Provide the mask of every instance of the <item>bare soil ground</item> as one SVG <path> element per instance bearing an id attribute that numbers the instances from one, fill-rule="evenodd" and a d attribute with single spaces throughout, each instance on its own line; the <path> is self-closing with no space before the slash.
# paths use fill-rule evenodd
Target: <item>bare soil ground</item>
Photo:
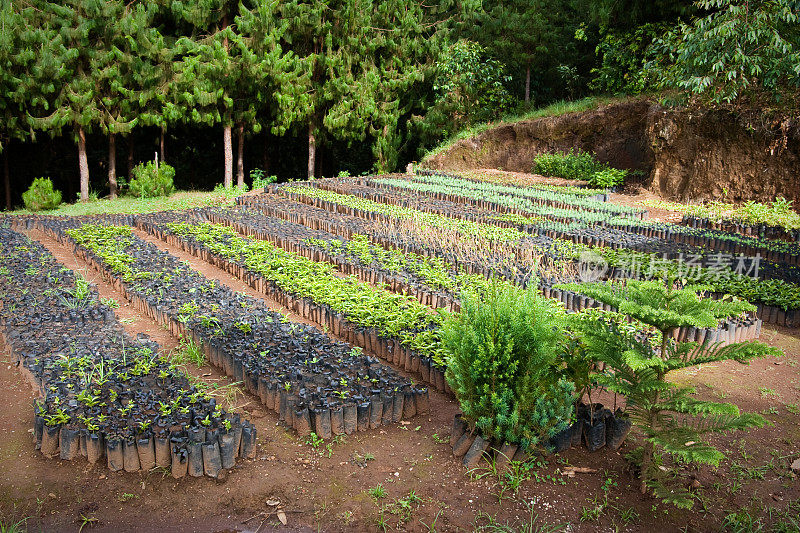
<path id="1" fill-rule="evenodd" d="M 714 442 L 728 455 L 719 468 L 702 468 L 686 472 L 686 483 L 695 486 L 698 499 L 690 512 L 664 506 L 651 497 L 639 495 L 635 476 L 624 457 L 633 447 L 631 439 L 618 451 L 604 450 L 591 454 L 584 449 L 572 449 L 559 456 L 543 457 L 516 494 L 495 476 L 471 476 L 453 456 L 447 441 L 453 416 L 458 410 L 454 399 L 431 391 L 431 413 L 384 429 L 359 433 L 314 447 L 282 427 L 274 414 L 248 393 L 240 392 L 231 399 L 259 430 L 256 459 L 241 461 L 221 480 L 185 478 L 177 481 L 159 471 L 140 473 L 111 472 L 102 465 L 47 459 L 34 449 L 31 432 L 33 392 L 4 350 L 0 372 L 0 519 L 6 525 L 23 519 L 31 531 L 131 531 L 375 531 L 383 529 L 412 531 L 470 531 L 490 523 L 529 524 L 531 508 L 540 524 L 568 524 L 568 531 L 719 531 L 727 514 L 740 511 L 769 525 L 786 519 L 786 509 L 800 500 L 800 483 L 788 467 L 800 454 L 800 331 L 766 327 L 761 339 L 787 352 L 782 359 L 759 360 L 747 367 L 733 363 L 705 365 L 677 376 L 679 380 L 695 385 L 701 398 L 730 400 L 746 410 L 763 413 L 775 425 L 747 433 L 721 436 Z M 115 312 L 131 332 L 147 332 L 168 353 L 178 341 L 152 321 L 134 311 L 112 287 L 62 245 L 35 231 L 29 235 L 46 245 L 67 268 L 80 270 L 96 284 L 102 297 L 117 299 L 121 305 Z M 265 297 L 219 269 L 141 233 L 144 238 L 184 260 L 206 276 L 255 297 Z M 209 365 L 188 369 L 194 376 L 221 384 L 230 381 Z M 266 502 L 278 499 L 287 515 L 288 526 L 281 525 Z M 561 473 L 568 466 L 585 467 L 594 471 L 569 477 Z M 368 491 L 381 484 L 387 496 L 375 500 Z M 264 301 L 279 310 L 274 302 Z"/>

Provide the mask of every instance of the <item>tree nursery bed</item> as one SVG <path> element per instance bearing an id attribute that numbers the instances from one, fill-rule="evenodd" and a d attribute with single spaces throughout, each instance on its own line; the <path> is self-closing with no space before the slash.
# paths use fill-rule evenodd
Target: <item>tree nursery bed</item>
<path id="1" fill-rule="evenodd" d="M 37 531 L 408 531 L 797 531 L 800 526 L 800 343 L 792 271 L 747 283 L 730 275 L 700 295 L 724 306 L 740 295 L 757 305 L 662 333 L 625 304 L 611 305 L 602 292 L 583 283 L 581 268 L 589 251 L 611 265 L 601 280 L 623 280 L 623 259 L 647 252 L 677 252 L 662 258 L 659 272 L 668 276 L 679 264 L 678 253 L 718 251 L 734 240 L 745 257 L 772 250 L 774 264 L 797 265 L 796 246 L 777 237 L 753 242 L 730 227 L 705 228 L 687 217 L 668 234 L 642 230 L 650 216 L 615 194 L 535 179 L 523 182 L 427 172 L 416 175 L 323 180 L 277 186 L 239 198 L 239 205 L 144 214 L 56 217 L 21 215 L 0 220 L 3 359 L 0 369 L 0 523 Z M 691 498 L 691 509 L 641 491 L 636 456 L 643 433 L 638 421 L 614 435 L 611 426 L 627 421 L 626 410 L 638 401 L 599 386 L 577 402 L 544 438 L 525 446 L 484 436 L 483 429 L 463 418 L 447 339 L 452 318 L 473 311 L 466 293 L 489 297 L 497 285 L 549 298 L 546 311 L 568 326 L 581 318 L 626 332 L 658 357 L 669 346 L 731 346 L 756 338 L 784 355 L 755 358 L 747 364 L 712 359 L 672 371 L 670 384 L 692 387 L 691 401 L 730 402 L 767 422 L 748 431 L 711 433 L 704 438 L 725 456 L 717 464 L 658 463 Z M 568 214 L 584 221 L 581 231 L 551 224 Z M 593 445 L 598 415 L 606 426 L 601 445 Z M 571 359 L 552 368 L 567 373 Z"/>

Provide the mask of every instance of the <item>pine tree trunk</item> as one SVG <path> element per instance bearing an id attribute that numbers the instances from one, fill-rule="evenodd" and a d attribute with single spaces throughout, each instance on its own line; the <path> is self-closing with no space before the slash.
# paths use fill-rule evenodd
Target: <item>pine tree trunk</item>
<path id="1" fill-rule="evenodd" d="M 11 210 L 11 199 L 10 180 L 10 176 L 7 144 L 6 147 L 3 151 L 4 180 L 5 192 L 5 201 L 7 210 Z"/>
<path id="2" fill-rule="evenodd" d="M 80 201 L 87 201 L 89 192 L 89 171 L 86 150 L 86 142 L 85 133 L 83 127 L 79 125 L 78 132 L 78 145 L 79 155 L 78 153 L 80 176 Z"/>
<path id="3" fill-rule="evenodd" d="M 109 195 L 111 199 L 115 199 L 117 195 L 116 160 L 116 155 L 115 134 L 110 132 L 109 137 L 108 169 L 108 178 L 110 191 Z"/>
<path id="4" fill-rule="evenodd" d="M 525 94 L 525 102 L 526 104 L 530 102 L 530 92 L 531 70 L 531 66 L 529 61 L 527 64 L 526 71 Z"/>
<path id="5" fill-rule="evenodd" d="M 648 480 L 648 472 L 651 467 L 652 460 L 654 453 L 654 446 L 650 441 L 646 441 L 644 447 L 641 466 L 640 478 L 640 494 L 647 494 L 648 490 L 647 482 Z"/>
<path id="6" fill-rule="evenodd" d="M 308 140 L 308 174 L 307 172 L 308 179 L 313 179 L 315 176 L 316 146 L 316 140 L 314 134 L 314 128 L 313 121 L 309 123 Z"/>
<path id="7" fill-rule="evenodd" d="M 325 159 L 325 151 L 323 146 L 316 146 L 315 155 L 315 178 L 320 179 L 323 175 Z"/>
<path id="8" fill-rule="evenodd" d="M 232 137 L 232 129 L 230 125 L 225 125 L 224 130 L 224 188 L 232 188 L 233 168 Z"/>
<path id="9" fill-rule="evenodd" d="M 160 163 L 166 163 L 165 142 L 165 138 L 166 126 L 162 124 L 161 128 L 160 141 Z"/>
<path id="10" fill-rule="evenodd" d="M 240 123 L 238 126 L 238 142 L 237 165 L 237 186 L 242 187 L 244 184 L 244 142 L 245 138 L 244 131 L 244 125 Z"/>

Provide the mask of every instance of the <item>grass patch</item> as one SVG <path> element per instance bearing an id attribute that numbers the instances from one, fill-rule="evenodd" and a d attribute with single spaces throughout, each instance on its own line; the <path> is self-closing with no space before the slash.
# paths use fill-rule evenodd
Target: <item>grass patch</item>
<path id="1" fill-rule="evenodd" d="M 23 209 L 7 212 L 7 214 L 14 215 L 44 214 L 62 216 L 73 216 L 107 214 L 136 214 L 170 210 L 182 210 L 231 202 L 233 197 L 222 192 L 196 191 L 179 191 L 169 197 L 149 198 L 138 198 L 131 196 L 120 197 L 113 200 L 105 199 L 69 204 L 63 204 L 56 209 L 45 213 L 35 213 L 27 209 Z"/>
<path id="2" fill-rule="evenodd" d="M 599 107 L 622 99 L 617 97 L 603 96 L 593 96 L 573 101 L 560 100 L 547 106 L 522 113 L 515 112 L 504 116 L 497 121 L 478 124 L 459 132 L 424 154 L 423 161 L 433 157 L 449 149 L 458 141 L 476 136 L 492 128 L 527 120 L 551 116 L 558 116 L 570 113 L 582 112 L 596 109 Z"/>

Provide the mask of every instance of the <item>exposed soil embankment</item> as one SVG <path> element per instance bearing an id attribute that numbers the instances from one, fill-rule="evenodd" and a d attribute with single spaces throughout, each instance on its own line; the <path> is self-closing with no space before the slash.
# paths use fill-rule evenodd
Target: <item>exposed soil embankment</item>
<path id="1" fill-rule="evenodd" d="M 776 139 L 769 135 L 750 131 L 731 114 L 717 111 L 701 112 L 666 108 L 647 100 L 635 99 L 603 106 L 595 110 L 541 118 L 497 126 L 469 139 L 458 141 L 449 149 L 425 161 L 427 168 L 461 171 L 478 168 L 493 168 L 530 173 L 534 156 L 543 152 L 566 151 L 572 148 L 595 152 L 598 158 L 616 167 L 642 171 L 643 175 L 633 180 L 665 198 L 680 200 L 722 199 L 726 192 L 728 201 L 758 200 L 767 202 L 781 195 L 800 204 L 800 139 L 791 136 L 783 149 L 774 149 Z"/>

